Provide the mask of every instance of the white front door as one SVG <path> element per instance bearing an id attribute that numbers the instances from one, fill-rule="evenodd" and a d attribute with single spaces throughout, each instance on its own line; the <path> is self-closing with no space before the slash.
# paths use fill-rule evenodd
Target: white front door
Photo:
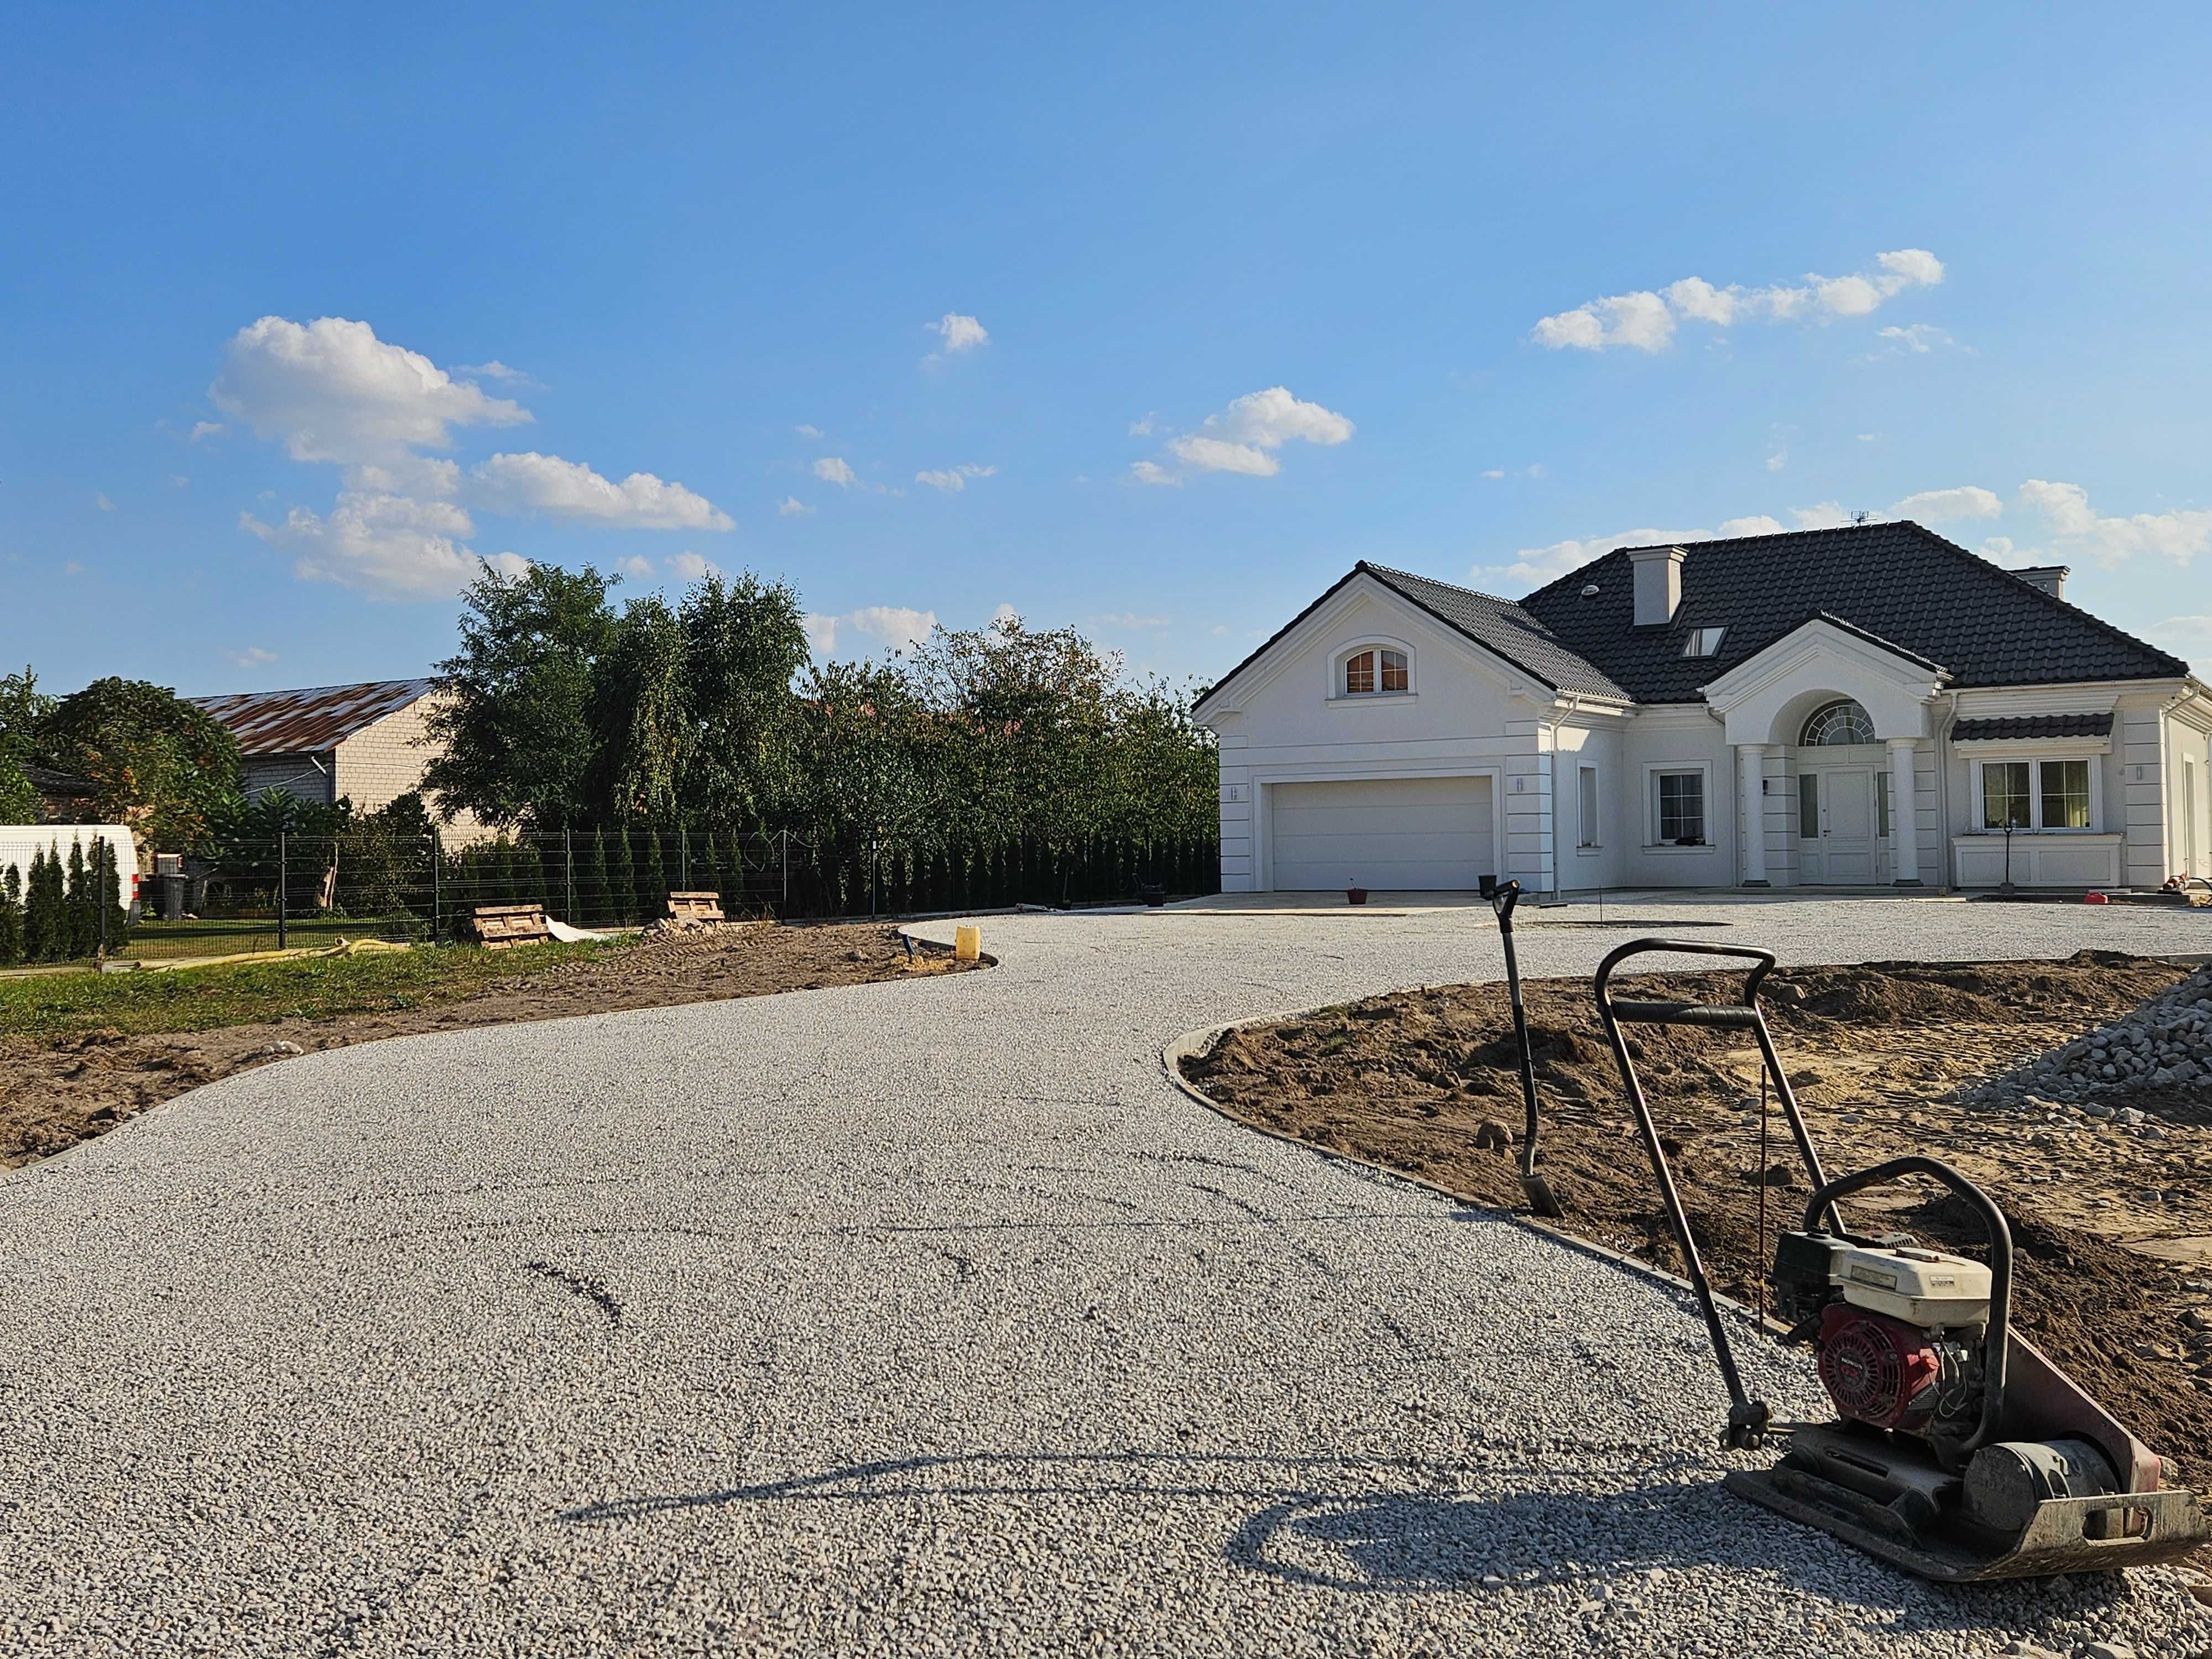
<path id="1" fill-rule="evenodd" d="M 1811 884 L 1865 885 L 1875 883 L 1877 844 L 1874 769 L 1870 768 L 1830 768 L 1804 774 L 1801 779 L 1801 848 L 1806 879 Z"/>

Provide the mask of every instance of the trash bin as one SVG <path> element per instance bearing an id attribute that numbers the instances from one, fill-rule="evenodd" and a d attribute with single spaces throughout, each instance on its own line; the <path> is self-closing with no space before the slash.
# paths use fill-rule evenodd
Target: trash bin
<path id="1" fill-rule="evenodd" d="M 157 913 L 161 920 L 167 921 L 180 921 L 185 915 L 187 878 L 180 873 L 165 874 L 155 877 Z"/>

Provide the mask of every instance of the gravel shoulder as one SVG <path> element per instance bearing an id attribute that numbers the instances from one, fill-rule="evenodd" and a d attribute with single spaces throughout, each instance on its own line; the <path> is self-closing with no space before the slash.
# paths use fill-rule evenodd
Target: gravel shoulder
<path id="1" fill-rule="evenodd" d="M 1160 1068 L 1161 1046 L 1195 1025 L 1498 972 L 1495 945 L 1463 918 L 1214 918 L 1170 915 L 985 919 L 993 973 L 428 1034 L 309 1054 L 227 1078 L 0 1182 L 0 1651 L 70 1654 L 1372 1654 L 1994 1655 L 2019 1637 L 2071 1655 L 2099 1638 L 2163 1655 L 2204 1646 L 2203 1612 L 2173 1572 L 1943 1595 L 1720 1493 L 1702 1334 L 1680 1298 L 1644 1276 L 1570 1251 L 1510 1220 L 1243 1130 L 1181 1096 Z M 2069 955 L 2084 945 L 2174 949 L 2183 936 L 2160 916 L 1961 917 L 1971 907 L 1826 902 L 1759 906 L 1747 919 L 1789 961 Z M 1616 933 L 1530 927 L 1523 955 L 1532 975 L 1584 973 Z M 1749 1374 L 1788 1410 L 1810 1409 L 1797 1363 L 1753 1347 Z"/>
<path id="2" fill-rule="evenodd" d="M 0 1010 L 0 1170 L 29 1163 L 103 1134 L 190 1089 L 282 1059 L 414 1034 L 824 988 L 967 969 L 942 951 L 912 957 L 895 928 L 878 922 L 782 927 L 742 923 L 602 946 L 540 946 L 505 953 L 465 950 L 365 957 L 302 960 L 149 975 L 48 977 L 14 981 L 11 1009 Z"/>

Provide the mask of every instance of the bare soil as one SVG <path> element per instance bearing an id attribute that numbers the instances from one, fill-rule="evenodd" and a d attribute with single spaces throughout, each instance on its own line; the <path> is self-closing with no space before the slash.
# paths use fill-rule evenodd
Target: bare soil
<path id="1" fill-rule="evenodd" d="M 2015 1244 L 2016 1316 L 2024 1332 L 2198 1486 L 2212 1482 L 2212 1130 L 2183 1102 L 2167 1115 L 2143 1098 L 2160 1139 L 2075 1114 L 1973 1110 L 1948 1102 L 1956 1092 L 2114 1018 L 2185 976 L 2185 968 L 2112 953 L 2084 952 L 2063 963 L 1894 963 L 1798 969 L 1770 980 L 1765 999 L 1778 1050 L 1831 1176 L 1917 1151 L 1946 1159 L 1993 1194 L 2008 1215 Z M 1516 1165 L 1522 1108 L 1509 1002 L 1503 985 L 1429 987 L 1229 1033 L 1210 1053 L 1184 1062 L 1185 1077 L 1229 1115 L 1268 1130 L 1407 1171 L 1473 1203 L 1527 1211 Z M 1778 1109 L 1771 1113 L 1762 1158 L 1758 1053 L 1740 1031 L 1638 1026 L 1632 1049 L 1708 1270 L 1721 1290 L 1760 1306 L 1775 1229 L 1801 1224 L 1809 1188 Z M 1571 1231 L 1677 1272 L 1682 1268 L 1585 979 L 1531 981 L 1525 987 L 1545 1129 L 1540 1164 Z M 1900 1231 L 1964 1251 L 1978 1248 L 1978 1225 L 1957 1200 L 1917 1182 L 1862 1195 L 1848 1206 L 1855 1229 Z M 1703 974 L 1620 981 L 1620 994 L 1735 1000 L 1741 978 Z"/>
<path id="2" fill-rule="evenodd" d="M 0 1169 L 25 1164 L 94 1137 L 192 1087 L 298 1053 L 343 1047 L 396 1036 L 829 988 L 970 969 L 933 946 L 910 959 L 896 929 L 878 923 L 790 926 L 739 924 L 645 938 L 634 945 L 486 981 L 466 996 L 421 1007 L 398 1006 L 323 1019 L 283 1018 L 209 1030 L 127 1035 L 110 1028 L 53 1040 L 0 1036 Z"/>

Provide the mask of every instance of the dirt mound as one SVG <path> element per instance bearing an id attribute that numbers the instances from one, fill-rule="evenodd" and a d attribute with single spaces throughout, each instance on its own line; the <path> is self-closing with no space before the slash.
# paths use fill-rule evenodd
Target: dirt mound
<path id="1" fill-rule="evenodd" d="M 2199 1245 L 2212 1258 L 2212 1131 L 2179 1128 L 2158 1141 L 2081 1113 L 1973 1112 L 1954 1103 L 1959 1091 L 2125 1012 L 2184 978 L 2185 970 L 2164 963 L 2087 951 L 2061 963 L 1880 963 L 1794 969 L 1769 980 L 1768 1012 L 1788 1074 L 1832 1173 L 1917 1151 L 1950 1160 L 1999 1197 L 2020 1239 L 2021 1328 L 2156 1448 L 2212 1478 L 2212 1348 L 2183 1317 L 2193 1309 L 2212 1323 L 2212 1259 L 2186 1265 Z M 1504 987 L 1431 987 L 1231 1033 L 1185 1074 L 1228 1112 L 1265 1127 L 1412 1172 L 1478 1204 L 1524 1209 L 1516 1165 L 1520 1084 Z M 1776 1228 L 1800 1222 L 1808 1188 L 1778 1109 L 1767 1112 L 1763 1148 L 1757 1054 L 1741 1031 L 1639 1027 L 1631 1043 L 1706 1266 L 1723 1291 L 1757 1305 Z M 1681 1267 L 1585 979 L 1531 982 L 1526 994 L 1545 1128 L 1541 1165 L 1575 1231 L 1674 1270 Z M 1924 1187 L 1866 1194 L 1853 1212 L 1877 1227 L 1936 1232 Z M 1654 975 L 1620 983 L 1621 995 L 1714 1001 L 1740 995 L 1741 975 Z M 2136 1249 L 2154 1242 L 2174 1259 L 2154 1261 Z"/>

